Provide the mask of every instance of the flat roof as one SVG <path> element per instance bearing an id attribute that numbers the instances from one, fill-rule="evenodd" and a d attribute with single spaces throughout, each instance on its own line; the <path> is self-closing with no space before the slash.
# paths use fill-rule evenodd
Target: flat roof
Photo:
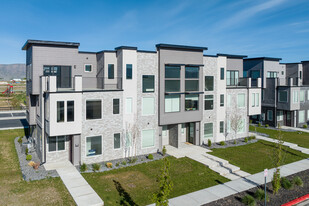
<path id="1" fill-rule="evenodd" d="M 228 54 L 218 53 L 217 56 L 225 56 L 229 58 L 245 58 L 249 56 L 245 55 L 240 55 Z"/>
<path id="2" fill-rule="evenodd" d="M 38 40 L 34 40 L 28 39 L 24 45 L 23 44 L 22 50 L 27 50 L 30 46 L 34 45 L 43 46 L 51 46 L 71 47 L 78 48 L 80 44 L 81 43 L 73 42 L 69 42 L 53 41 Z"/>
<path id="3" fill-rule="evenodd" d="M 137 50 L 137 47 L 129 46 L 118 46 L 120 47 L 116 47 L 115 50 L 125 49 L 128 50 Z"/>
<path id="4" fill-rule="evenodd" d="M 209 49 L 206 47 L 191 46 L 183 45 L 166 44 L 161 43 L 160 44 L 156 44 L 156 47 L 159 48 L 167 48 L 171 49 L 190 50 L 196 50 L 200 51 L 207 50 Z"/>
<path id="5" fill-rule="evenodd" d="M 283 59 L 281 58 L 267 57 L 255 57 L 253 58 L 246 58 L 243 60 L 266 60 L 275 61 L 279 61 Z"/>

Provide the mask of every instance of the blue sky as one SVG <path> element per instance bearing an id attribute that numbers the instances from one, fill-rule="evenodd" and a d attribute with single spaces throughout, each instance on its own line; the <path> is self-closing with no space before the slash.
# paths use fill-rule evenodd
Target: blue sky
<path id="1" fill-rule="evenodd" d="M 239 0 L 235 1 L 227 0 L 159 0 L 155 1 L 141 0 L 122 1 L 94 0 L 83 1 L 75 0 L 52 0 L 48 1 L 40 0 L 27 0 L 21 1 L 16 0 L 12 1 L 1 1 L 0 6 L 0 64 L 11 63 L 25 63 L 25 52 L 21 50 L 22 45 L 29 39 L 68 41 L 80 42 L 80 51 L 99 51 L 105 49 L 112 49 L 121 45 L 136 46 L 140 49 L 149 50 L 155 50 L 155 43 L 165 43 L 204 46 L 209 48 L 206 54 L 226 53 L 235 54 L 244 54 L 250 57 L 263 56 L 279 57 L 283 58 L 283 62 L 297 62 L 303 60 L 309 60 L 309 0 Z"/>

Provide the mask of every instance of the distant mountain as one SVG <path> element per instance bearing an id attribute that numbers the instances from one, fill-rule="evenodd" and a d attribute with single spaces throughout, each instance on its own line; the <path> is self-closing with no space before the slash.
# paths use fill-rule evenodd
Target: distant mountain
<path id="1" fill-rule="evenodd" d="M 24 64 L 0 64 L 0 80 L 5 80 L 18 79 L 22 79 L 26 77 L 26 65 Z"/>

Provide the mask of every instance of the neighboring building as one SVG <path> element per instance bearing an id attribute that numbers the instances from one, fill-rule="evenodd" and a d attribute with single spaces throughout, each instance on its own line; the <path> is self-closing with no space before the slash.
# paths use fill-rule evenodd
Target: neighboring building
<path id="1" fill-rule="evenodd" d="M 278 124 L 288 126 L 297 127 L 301 127 L 309 122 L 309 62 L 293 63 L 280 63 L 281 58 L 260 57 L 262 58 L 252 58 L 244 59 L 244 74 L 252 78 L 262 78 L 262 85 L 263 89 L 262 96 L 262 112 L 261 116 L 251 116 L 252 120 L 256 121 L 260 121 L 271 126 L 277 126 Z"/>
<path id="2" fill-rule="evenodd" d="M 238 138 L 248 136 L 249 116 L 254 115 L 259 115 L 261 111 L 261 80 L 257 79 L 252 83 L 250 78 L 242 78 L 243 70 L 243 56 L 222 54 L 214 56 L 202 55 L 206 47 L 197 47 L 163 44 L 156 45 L 157 51 L 142 51 L 134 47 L 120 46 L 111 51 L 106 50 L 98 52 L 83 52 L 78 50 L 79 43 L 28 40 L 22 48 L 26 51 L 28 108 L 27 117 L 30 127 L 30 132 L 35 141 L 36 150 L 43 162 L 50 162 L 62 160 L 69 160 L 75 165 L 82 163 L 92 163 L 161 151 L 164 144 L 179 147 L 185 142 L 200 145 L 210 140 L 217 142 L 234 138 L 235 122 L 238 126 L 236 133 Z"/>

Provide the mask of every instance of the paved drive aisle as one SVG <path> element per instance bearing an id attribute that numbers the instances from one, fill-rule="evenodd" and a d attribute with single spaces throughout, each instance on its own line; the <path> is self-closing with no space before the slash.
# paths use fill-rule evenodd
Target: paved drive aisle
<path id="1" fill-rule="evenodd" d="M 79 206 L 89 205 L 90 206 L 100 206 L 105 205 L 103 201 L 86 181 L 73 165 L 68 161 L 66 162 L 48 163 L 44 164 L 45 169 L 48 170 L 56 170 L 76 203 Z"/>

